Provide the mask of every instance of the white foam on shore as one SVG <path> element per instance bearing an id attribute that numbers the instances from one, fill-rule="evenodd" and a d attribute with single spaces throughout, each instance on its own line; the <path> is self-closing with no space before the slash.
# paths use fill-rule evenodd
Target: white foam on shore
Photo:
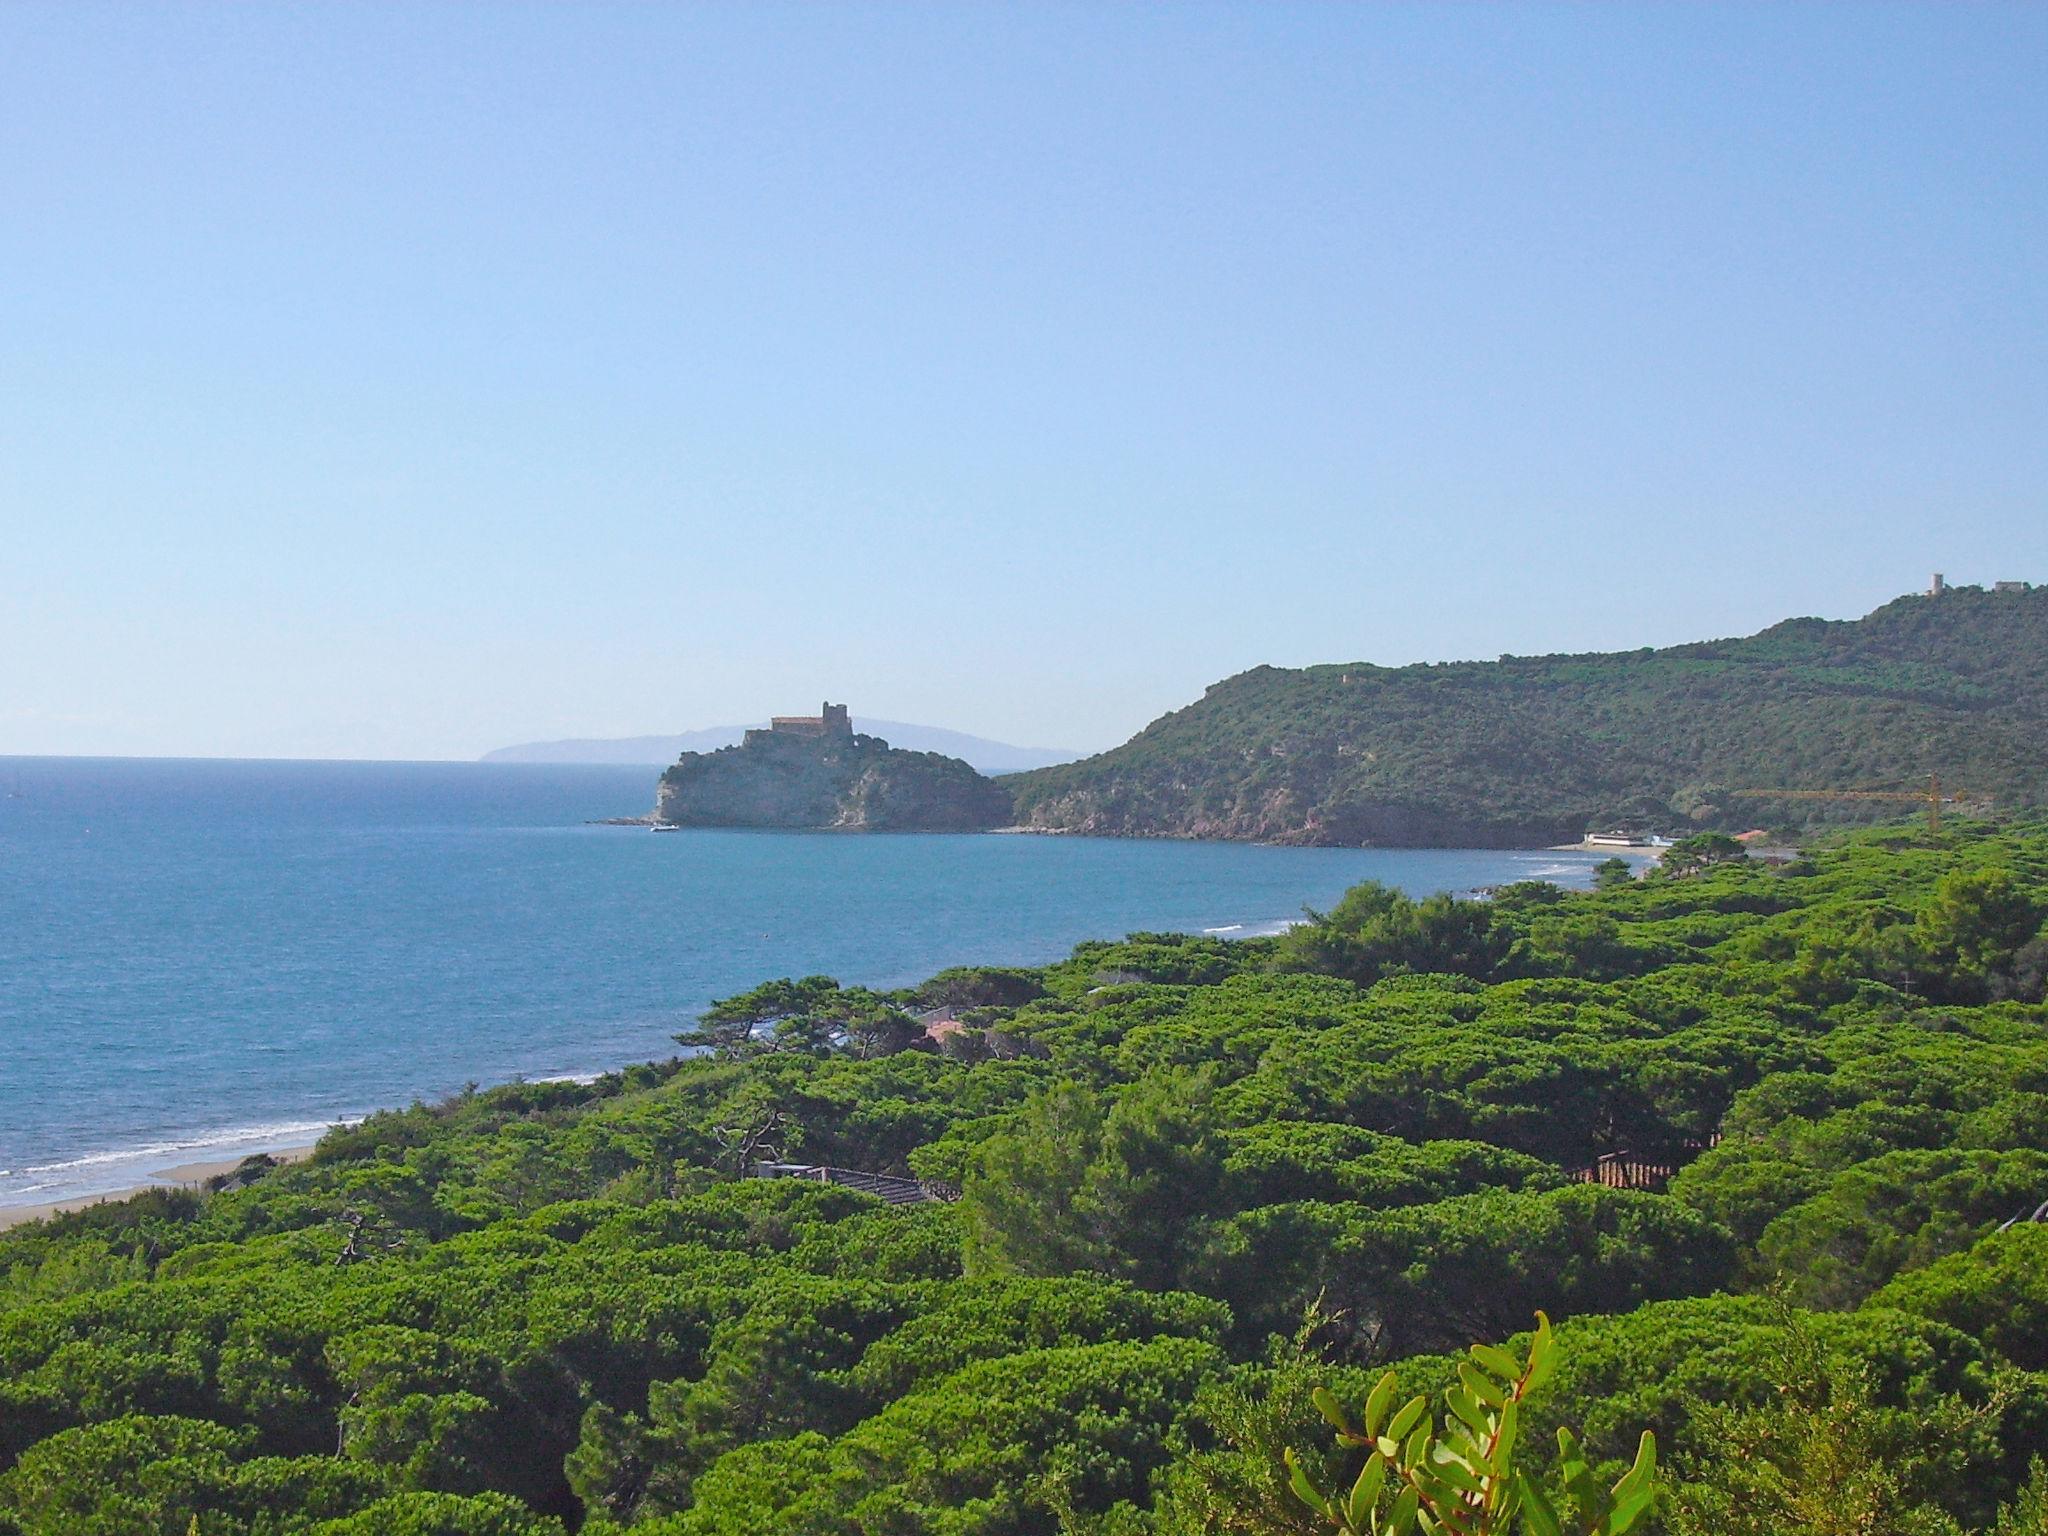
<path id="1" fill-rule="evenodd" d="M 0 1168 L 0 1208 L 35 1205 L 117 1194 L 157 1181 L 166 1164 L 217 1161 L 308 1145 L 338 1126 L 352 1124 L 361 1116 L 346 1115 L 328 1119 L 299 1119 L 203 1130 L 52 1161 Z M 608 1074 L 604 1071 L 576 1071 L 524 1078 L 527 1082 L 590 1085 Z"/>
<path id="2" fill-rule="evenodd" d="M 307 1144 L 346 1120 L 293 1120 L 205 1131 L 13 1169 L 0 1167 L 0 1205 L 27 1205 L 112 1193 L 145 1183 L 159 1166 L 169 1161 L 207 1161 Z"/>
<path id="3" fill-rule="evenodd" d="M 1236 939 L 1244 939 L 1276 936 L 1304 923 L 1306 918 L 1289 918 L 1236 923 L 1201 929 L 1202 935 Z"/>

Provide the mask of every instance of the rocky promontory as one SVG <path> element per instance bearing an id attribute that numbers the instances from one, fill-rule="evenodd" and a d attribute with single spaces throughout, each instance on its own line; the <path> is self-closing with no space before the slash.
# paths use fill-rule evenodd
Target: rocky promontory
<path id="1" fill-rule="evenodd" d="M 685 753 L 662 775 L 653 821 L 667 826 L 875 831 L 979 831 L 1006 824 L 1013 818 L 1010 792 L 955 757 L 894 749 L 882 738 L 852 732 L 842 707 L 828 705 L 822 717 L 780 718 L 771 729 L 749 731 L 740 745 L 714 751 Z"/>

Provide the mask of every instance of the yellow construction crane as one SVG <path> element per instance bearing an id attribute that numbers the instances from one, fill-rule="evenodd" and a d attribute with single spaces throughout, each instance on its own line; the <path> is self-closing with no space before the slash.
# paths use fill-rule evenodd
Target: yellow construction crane
<path id="1" fill-rule="evenodd" d="M 1902 791 L 1870 790 L 1767 789 L 1745 789 L 1732 792 L 1741 797 L 1776 799 L 1837 800 L 1866 800 L 1921 803 L 1927 807 L 1929 832 L 1939 832 L 1941 808 L 1944 803 L 1958 803 L 1974 797 L 1961 793 L 1942 794 L 1938 774 L 1930 774 L 1927 788 L 1922 790 Z"/>

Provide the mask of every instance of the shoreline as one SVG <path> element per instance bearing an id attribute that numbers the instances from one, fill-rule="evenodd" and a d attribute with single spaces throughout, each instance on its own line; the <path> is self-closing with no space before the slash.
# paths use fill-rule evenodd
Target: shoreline
<path id="1" fill-rule="evenodd" d="M 249 1157 L 265 1155 L 284 1165 L 306 1160 L 314 1150 L 313 1143 L 265 1151 L 252 1151 L 236 1157 L 187 1162 L 151 1172 L 143 1182 L 120 1189 L 36 1204 L 0 1205 L 0 1231 L 112 1202 L 120 1202 L 156 1188 L 191 1188 L 203 1185 L 207 1180 L 231 1173 Z"/>
<path id="2" fill-rule="evenodd" d="M 315 1150 L 313 1142 L 298 1141 L 282 1146 L 259 1141 L 236 1153 L 150 1168 L 136 1160 L 112 1176 L 128 1180 L 112 1187 L 34 1200 L 26 1190 L 17 1196 L 0 1195 L 0 1231 L 109 1203 L 123 1201 L 153 1189 L 197 1188 L 212 1178 L 231 1173 L 248 1157 L 265 1154 L 287 1164 L 304 1160 Z M 1662 852 L 1656 849 L 1588 849 L 1579 844 L 1556 848 L 1457 850 L 1428 848 L 1365 850 L 1330 847 L 1329 852 L 1541 854 L 1547 852 L 1618 852 L 1653 862 Z M 1268 917 L 1186 930 L 1222 938 L 1258 938 L 1285 931 L 1301 919 Z M 1012 826 L 989 830 L 994 835 L 1076 838 L 1089 841 L 1123 842 L 1132 840 L 1057 828 Z M 588 1081 L 605 1074 L 603 1070 L 532 1077 L 529 1081 Z M 584 824 L 642 828 L 651 824 L 651 818 L 611 818 Z M 1262 846 L 1231 839 L 1173 838 L 1158 841 L 1210 843 L 1220 846 Z M 318 1125 L 284 1126 L 286 1135 L 319 1135 Z M 197 1152 L 208 1150 L 202 1145 L 192 1148 Z M 1264 845 L 1291 848 L 1297 845 Z"/>

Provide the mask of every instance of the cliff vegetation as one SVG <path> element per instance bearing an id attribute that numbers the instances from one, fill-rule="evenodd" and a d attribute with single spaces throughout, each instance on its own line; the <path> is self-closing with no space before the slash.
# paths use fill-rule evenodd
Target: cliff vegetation
<path id="1" fill-rule="evenodd" d="M 1363 664 L 1256 669 L 1212 686 L 1199 702 L 1159 719 L 1122 747 L 1083 761 L 1012 777 L 1020 822 L 1042 828 L 1125 836 L 1213 837 L 1346 845 L 1528 846 L 1577 840 L 1585 831 L 1619 824 L 1656 832 L 1765 826 L 1791 829 L 1897 817 L 1897 803 L 1755 798 L 1735 790 L 1923 787 L 1931 774 L 2007 809 L 2048 804 L 2048 593 L 1951 588 L 1937 598 L 1902 597 L 1858 621 L 1789 620 L 1751 637 L 1654 650 L 1386 668 Z"/>

